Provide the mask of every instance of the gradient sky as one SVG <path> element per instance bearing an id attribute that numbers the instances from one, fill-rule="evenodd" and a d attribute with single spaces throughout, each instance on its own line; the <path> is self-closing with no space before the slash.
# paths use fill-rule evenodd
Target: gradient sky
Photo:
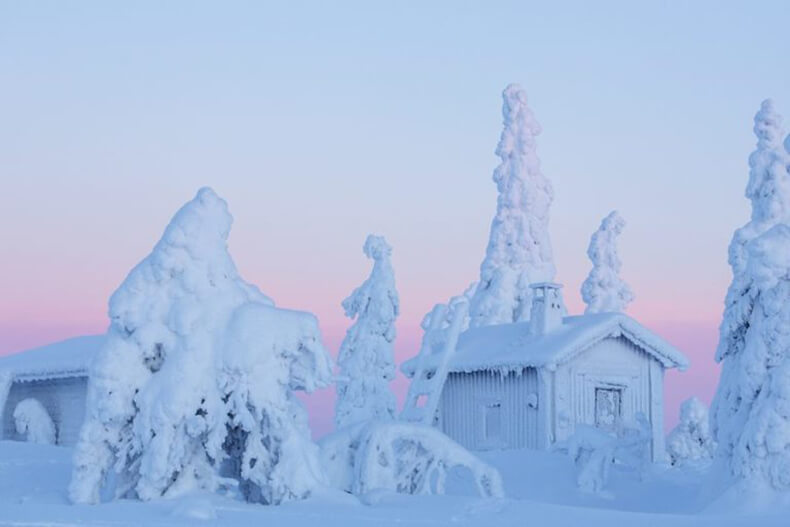
<path id="1" fill-rule="evenodd" d="M 579 287 L 590 267 L 584 250 L 603 216 L 616 207 L 629 223 L 621 239 L 622 273 L 637 295 L 628 312 L 681 348 L 693 361 L 690 371 L 667 377 L 667 423 L 675 422 L 679 401 L 695 393 L 709 402 L 719 374 L 713 358 L 723 298 L 731 276 L 725 252 L 733 230 L 748 220 L 748 202 L 743 198 L 749 152 L 753 149 L 752 118 L 763 98 L 774 97 L 779 109 L 790 112 L 790 74 L 787 35 L 790 11 L 788 2 L 542 2 L 341 2 L 127 2 L 0 1 L 0 355 L 74 335 L 102 332 L 106 326 L 106 300 L 132 266 L 149 252 L 175 210 L 207 184 L 227 200 L 235 219 L 229 247 L 242 274 L 283 306 L 316 312 L 333 355 L 347 326 L 339 302 L 366 277 L 370 266 L 360 250 L 367 232 L 385 234 L 390 242 L 402 304 L 397 351 L 399 361 L 415 353 L 420 339 L 419 321 L 432 305 L 462 291 L 478 274 L 495 205 L 494 150 L 501 128 L 501 90 L 512 81 L 524 85 L 543 131 L 538 145 L 544 171 L 556 188 L 550 225 L 558 274 L 571 313 L 582 310 Z M 325 394 L 309 403 L 318 434 L 332 418 Z"/>

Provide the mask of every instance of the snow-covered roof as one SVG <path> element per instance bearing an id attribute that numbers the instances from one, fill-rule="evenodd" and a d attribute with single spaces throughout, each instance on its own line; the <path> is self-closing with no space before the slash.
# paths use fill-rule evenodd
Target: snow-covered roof
<path id="1" fill-rule="evenodd" d="M 87 375 L 88 370 L 95 354 L 105 341 L 105 335 L 92 335 L 76 337 L 37 348 L 8 355 L 0 358 L 0 373 L 10 373 L 13 379 L 26 381 Z"/>
<path id="2" fill-rule="evenodd" d="M 482 369 L 501 369 L 508 370 L 526 367 L 546 367 L 551 369 L 571 359 L 603 339 L 622 336 L 636 344 L 667 367 L 677 367 L 684 370 L 688 365 L 688 359 L 672 345 L 625 314 L 609 312 L 566 317 L 560 327 L 542 335 L 531 335 L 529 323 L 502 324 L 469 329 L 460 335 L 456 351 L 450 360 L 449 372 L 478 371 Z"/>

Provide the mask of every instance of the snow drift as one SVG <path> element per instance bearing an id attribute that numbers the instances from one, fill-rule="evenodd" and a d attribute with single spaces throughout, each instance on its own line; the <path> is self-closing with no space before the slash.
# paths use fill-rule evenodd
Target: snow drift
<path id="1" fill-rule="evenodd" d="M 305 411 L 293 395 L 294 390 L 310 391 L 330 382 L 331 360 L 321 343 L 317 320 L 310 314 L 276 308 L 270 299 L 240 277 L 226 247 L 232 220 L 225 202 L 207 187 L 177 212 L 151 253 L 134 268 L 110 299 L 108 338 L 98 354 L 90 376 L 86 417 L 76 449 L 70 496 L 75 503 L 96 503 L 112 479 L 116 496 L 148 500 L 199 488 L 213 491 L 223 487 L 251 501 L 274 503 L 306 496 L 322 480 L 315 446 L 310 442 Z"/>

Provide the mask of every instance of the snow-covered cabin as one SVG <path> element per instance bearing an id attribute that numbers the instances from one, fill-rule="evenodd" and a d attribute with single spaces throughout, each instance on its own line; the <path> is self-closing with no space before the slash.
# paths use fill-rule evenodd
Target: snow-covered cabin
<path id="1" fill-rule="evenodd" d="M 13 417 L 14 410 L 21 401 L 32 398 L 40 402 L 46 410 L 55 425 L 56 433 L 56 443 L 62 445 L 72 445 L 76 443 L 84 419 L 89 367 L 97 351 L 105 340 L 104 335 L 78 337 L 0 358 L 0 439 L 20 440 Z"/>
<path id="2" fill-rule="evenodd" d="M 529 322 L 494 325 L 469 329 L 461 334 L 449 364 L 448 373 L 442 389 L 437 411 L 438 425 L 447 435 L 466 447 L 475 450 L 514 448 L 546 448 L 569 437 L 578 422 L 614 431 L 622 424 L 633 422 L 640 411 L 652 426 L 652 460 L 664 460 L 663 382 L 666 369 L 677 367 L 685 370 L 689 362 L 677 349 L 627 315 L 619 312 L 564 316 L 559 284 L 543 283 L 533 285 L 536 293 Z"/>

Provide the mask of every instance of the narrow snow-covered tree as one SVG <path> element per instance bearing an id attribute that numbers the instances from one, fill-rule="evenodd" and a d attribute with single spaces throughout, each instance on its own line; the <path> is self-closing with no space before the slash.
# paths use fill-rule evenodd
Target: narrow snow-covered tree
<path id="1" fill-rule="evenodd" d="M 786 410 L 790 396 L 788 364 L 790 305 L 790 285 L 785 275 L 789 267 L 785 261 L 790 252 L 788 220 L 790 209 L 790 177 L 787 166 L 788 156 L 781 143 L 783 135 L 780 116 L 775 112 L 771 100 L 766 100 L 755 117 L 754 131 L 758 139 L 757 148 L 749 157 L 750 175 L 745 195 L 752 203 L 751 221 L 735 232 L 729 250 L 729 261 L 733 271 L 733 280 L 727 293 L 716 358 L 722 365 L 720 380 L 712 408 L 711 422 L 720 457 L 728 465 L 735 476 L 748 477 L 762 474 L 777 487 L 790 488 L 790 459 L 776 449 L 790 450 L 790 423 L 787 419 L 790 415 Z"/>
<path id="2" fill-rule="evenodd" d="M 331 375 L 331 361 L 321 343 L 316 319 L 311 314 L 278 309 L 270 299 L 240 277 L 226 247 L 232 220 L 224 201 L 206 187 L 178 211 L 150 255 L 138 263 L 109 301 L 110 328 L 90 375 L 86 417 L 76 449 L 70 496 L 74 502 L 96 503 L 110 479 L 115 481 L 114 495 L 145 500 L 177 494 L 195 487 L 211 490 L 228 485 L 236 487 L 246 500 L 268 503 L 303 497 L 322 480 L 316 448 L 310 441 L 305 411 L 291 392 L 327 385 Z"/>
<path id="3" fill-rule="evenodd" d="M 395 398 L 389 386 L 395 375 L 394 355 L 393 348 L 396 332 L 394 324 L 399 312 L 399 300 L 395 285 L 394 273 L 390 260 L 391 248 L 382 236 L 368 235 L 363 248 L 365 255 L 374 262 L 370 277 L 342 302 L 346 316 L 356 320 L 349 329 L 341 345 L 338 360 L 340 375 L 337 385 L 336 426 L 340 428 L 364 421 L 375 419 L 393 419 L 395 410 Z"/>
<path id="4" fill-rule="evenodd" d="M 677 466 L 710 462 L 715 452 L 715 442 L 710 432 L 708 408 L 698 398 L 692 397 L 682 403 L 680 411 L 680 419 L 678 424 L 667 437 L 666 448 L 671 464 Z"/>
<path id="5" fill-rule="evenodd" d="M 485 258 L 481 266 L 480 281 L 470 305 L 470 326 L 475 327 L 512 322 L 529 319 L 532 295 L 530 283 L 552 281 L 555 271 L 548 229 L 549 209 L 554 196 L 550 181 L 542 175 L 536 149 L 536 136 L 542 131 L 527 104 L 527 95 L 519 85 L 508 85 L 503 94 L 503 109 L 504 127 L 495 153 L 502 160 L 492 175 L 498 190 L 497 209 L 492 224 Z"/>
<path id="6" fill-rule="evenodd" d="M 592 235 L 587 253 L 593 265 L 592 270 L 582 285 L 581 290 L 582 297 L 587 306 L 585 313 L 612 312 L 623 311 L 628 303 L 633 300 L 633 294 L 630 288 L 619 276 L 621 265 L 617 250 L 616 240 L 626 223 L 616 210 L 603 219 L 598 230 Z"/>

